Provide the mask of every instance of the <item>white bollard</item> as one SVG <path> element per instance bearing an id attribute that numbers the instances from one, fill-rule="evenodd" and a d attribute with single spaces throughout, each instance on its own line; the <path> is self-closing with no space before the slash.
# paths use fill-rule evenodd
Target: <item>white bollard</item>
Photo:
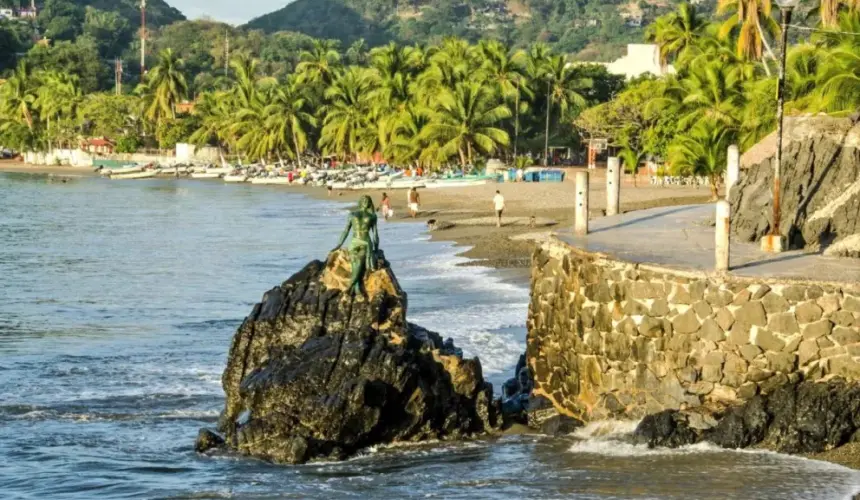
<path id="1" fill-rule="evenodd" d="M 728 155 L 726 177 L 726 199 L 729 200 L 731 191 L 732 188 L 739 178 L 740 162 L 740 153 L 737 145 L 731 145 L 728 149 Z"/>
<path id="2" fill-rule="evenodd" d="M 606 216 L 612 216 L 620 213 L 620 180 L 621 178 L 619 157 L 609 157 L 607 164 L 606 184 L 607 198 Z"/>
<path id="3" fill-rule="evenodd" d="M 715 268 L 717 272 L 725 272 L 729 270 L 730 250 L 730 205 L 728 201 L 724 200 L 719 200 L 716 205 L 715 249 L 715 255 L 716 261 Z"/>
<path id="4" fill-rule="evenodd" d="M 575 226 L 574 231 L 577 236 L 586 236 L 588 232 L 589 178 L 589 172 L 576 172 L 576 197 Z"/>

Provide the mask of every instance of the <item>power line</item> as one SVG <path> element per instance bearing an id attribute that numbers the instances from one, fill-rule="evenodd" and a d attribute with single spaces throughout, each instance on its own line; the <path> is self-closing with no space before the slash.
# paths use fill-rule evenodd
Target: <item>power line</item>
<path id="1" fill-rule="evenodd" d="M 815 28 L 806 27 L 797 25 L 787 25 L 791 28 L 800 30 L 804 31 L 817 32 L 826 34 L 856 36 L 860 36 L 860 32 L 849 32 L 834 30 Z"/>

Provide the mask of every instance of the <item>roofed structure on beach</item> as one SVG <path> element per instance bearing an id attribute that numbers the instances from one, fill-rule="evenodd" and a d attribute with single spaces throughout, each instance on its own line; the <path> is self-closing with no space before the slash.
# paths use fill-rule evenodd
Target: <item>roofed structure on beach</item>
<path id="1" fill-rule="evenodd" d="M 96 138 L 89 138 L 82 141 L 81 148 L 90 153 L 101 154 L 113 154 L 115 146 L 113 142 L 106 138 L 102 137 L 98 137 Z"/>

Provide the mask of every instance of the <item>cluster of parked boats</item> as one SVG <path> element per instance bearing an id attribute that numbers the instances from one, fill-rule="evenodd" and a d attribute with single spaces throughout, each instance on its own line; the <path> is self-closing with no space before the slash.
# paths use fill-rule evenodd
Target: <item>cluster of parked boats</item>
<path id="1" fill-rule="evenodd" d="M 452 175 L 444 176 L 434 175 L 422 177 L 407 176 L 404 171 L 387 167 L 359 166 L 331 169 L 311 167 L 295 168 L 274 168 L 261 165 L 242 166 L 188 165 L 160 166 L 154 165 L 135 165 L 114 169 L 101 168 L 97 169 L 100 174 L 113 180 L 123 180 L 146 179 L 162 176 L 185 177 L 195 179 L 222 180 L 227 183 L 246 183 L 264 185 L 307 185 L 342 190 L 432 188 L 459 187 L 479 185 L 497 181 L 497 176 L 489 175 L 456 176 Z"/>

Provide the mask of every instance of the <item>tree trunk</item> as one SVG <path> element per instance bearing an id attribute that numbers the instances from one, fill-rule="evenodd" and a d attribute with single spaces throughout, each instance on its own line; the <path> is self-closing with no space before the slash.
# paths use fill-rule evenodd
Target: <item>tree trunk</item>
<path id="1" fill-rule="evenodd" d="M 719 199 L 718 182 L 718 177 L 714 175 L 710 175 L 710 182 L 711 194 L 712 196 L 711 201 L 716 201 Z"/>
<path id="2" fill-rule="evenodd" d="M 472 146 L 470 142 L 466 142 L 468 158 L 469 165 L 474 166 L 473 157 Z"/>
<path id="3" fill-rule="evenodd" d="M 459 149 L 459 153 L 461 164 L 461 165 L 464 169 L 466 165 L 466 156 L 461 146 Z"/>

